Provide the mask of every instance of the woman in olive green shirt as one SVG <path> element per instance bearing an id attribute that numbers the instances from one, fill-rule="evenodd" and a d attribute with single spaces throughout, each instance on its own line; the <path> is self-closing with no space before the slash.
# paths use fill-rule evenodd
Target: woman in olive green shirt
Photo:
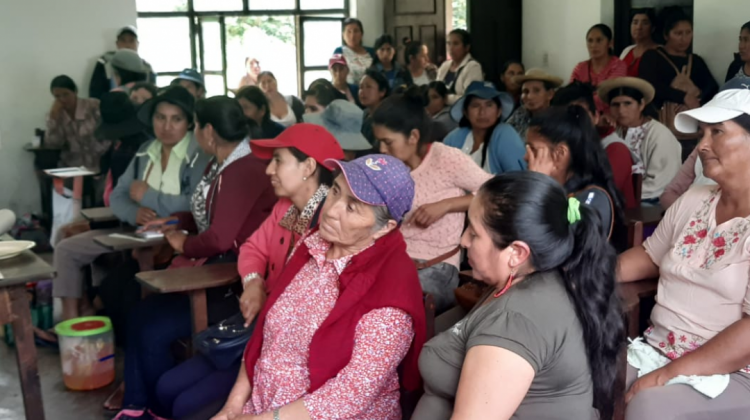
<path id="1" fill-rule="evenodd" d="M 412 418 L 416 420 L 511 419 L 608 419 L 612 417 L 617 354 L 622 344 L 623 330 L 615 287 L 616 254 L 600 231 L 599 214 L 574 198 L 568 198 L 559 183 L 543 174 L 526 171 L 503 174 L 485 183 L 471 203 L 469 214 L 470 225 L 462 237 L 475 277 L 490 285 L 490 289 L 468 315 L 449 329 L 428 342 L 421 353 L 419 364 L 426 390 Z"/>

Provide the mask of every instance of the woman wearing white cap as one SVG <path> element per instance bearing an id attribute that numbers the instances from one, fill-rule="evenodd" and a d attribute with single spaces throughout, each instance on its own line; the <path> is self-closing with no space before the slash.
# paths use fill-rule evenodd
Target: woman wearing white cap
<path id="1" fill-rule="evenodd" d="M 701 132 L 702 136 L 697 148 L 706 175 L 716 181 L 718 186 L 696 186 L 685 193 L 668 211 L 654 234 L 644 242 L 619 257 L 619 281 L 627 282 L 659 276 L 657 303 L 651 315 L 652 327 L 646 330 L 643 341 L 637 340 L 629 346 L 628 385 L 626 419 L 746 419 L 750 404 L 750 293 L 748 247 L 750 237 L 750 167 L 750 90 L 733 89 L 722 92 L 701 108 L 681 113 L 675 119 L 675 127 L 682 132 Z"/>

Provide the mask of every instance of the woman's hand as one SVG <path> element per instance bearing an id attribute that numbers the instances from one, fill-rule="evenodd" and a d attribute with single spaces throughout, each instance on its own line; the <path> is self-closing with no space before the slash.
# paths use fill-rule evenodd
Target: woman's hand
<path id="1" fill-rule="evenodd" d="M 130 188 L 130 198 L 134 201 L 139 203 L 142 201 L 143 197 L 149 188 L 148 184 L 144 181 L 140 180 L 132 181 Z"/>
<path id="2" fill-rule="evenodd" d="M 421 228 L 427 228 L 439 220 L 449 212 L 449 207 L 445 201 L 439 201 L 439 202 L 423 205 L 416 210 L 409 219 L 409 223 L 415 224 Z"/>
<path id="3" fill-rule="evenodd" d="M 184 244 L 187 238 L 187 235 L 181 231 L 174 230 L 165 233 L 165 237 L 169 243 L 172 248 L 177 252 L 181 254 L 184 253 Z"/>
<path id="4" fill-rule="evenodd" d="M 650 388 L 664 386 L 672 377 L 667 371 L 667 365 L 648 374 L 640 378 L 633 383 L 626 394 L 625 399 L 626 404 L 630 402 L 634 398 L 637 393 Z"/>
<path id="5" fill-rule="evenodd" d="M 63 107 L 61 102 L 57 100 L 54 100 L 49 112 L 49 118 L 52 120 L 57 120 L 62 112 L 63 112 Z"/>
<path id="6" fill-rule="evenodd" d="M 165 226 L 165 224 L 169 222 L 175 220 L 179 220 L 175 217 L 169 217 L 167 218 L 158 218 L 150 221 L 144 224 L 139 228 L 139 232 L 158 230 L 163 232 L 167 230 L 173 230 L 173 225 Z"/>
<path id="7" fill-rule="evenodd" d="M 136 219 L 136 225 L 146 225 L 156 219 L 157 214 L 152 210 L 148 208 L 144 207 L 140 207 L 137 212 Z"/>
<path id="8" fill-rule="evenodd" d="M 242 416 L 244 406 L 245 402 L 241 400 L 230 395 L 230 396 L 226 403 L 220 412 L 210 419 L 212 420 L 239 420 Z"/>
<path id="9" fill-rule="evenodd" d="M 247 328 L 250 325 L 264 305 L 267 298 L 267 295 L 264 284 L 263 279 L 258 278 L 252 280 L 247 283 L 240 299 L 240 308 L 246 322 L 244 326 Z"/>
<path id="10" fill-rule="evenodd" d="M 555 167 L 554 161 L 552 159 L 549 147 L 542 147 L 537 149 L 531 148 L 531 146 L 527 144 L 526 146 L 527 150 L 527 155 L 529 156 L 528 163 L 528 170 L 551 176 Z"/>

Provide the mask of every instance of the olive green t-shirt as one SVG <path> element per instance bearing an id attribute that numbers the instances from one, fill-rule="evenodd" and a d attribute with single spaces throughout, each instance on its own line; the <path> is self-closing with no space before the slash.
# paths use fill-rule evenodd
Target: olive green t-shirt
<path id="1" fill-rule="evenodd" d="M 425 384 L 425 392 L 412 419 L 417 420 L 448 420 L 451 416 L 464 358 L 471 347 L 483 345 L 504 348 L 520 356 L 532 366 L 535 376 L 527 393 L 512 418 L 517 420 L 564 419 L 588 420 L 597 418 L 593 406 L 593 386 L 581 328 L 574 306 L 565 289 L 560 272 L 536 273 L 515 285 L 499 298 L 490 297 L 486 304 L 477 306 L 465 317 L 451 328 L 430 340 L 422 350 L 419 361 L 419 368 Z M 497 378 L 498 382 L 513 381 L 513 378 Z M 492 291 L 488 291 L 480 302 Z"/>

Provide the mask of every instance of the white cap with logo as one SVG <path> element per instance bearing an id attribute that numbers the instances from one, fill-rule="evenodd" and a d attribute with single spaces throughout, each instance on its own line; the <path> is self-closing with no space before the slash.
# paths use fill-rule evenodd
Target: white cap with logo
<path id="1" fill-rule="evenodd" d="M 682 112 L 675 117 L 675 128 L 681 132 L 686 133 L 694 133 L 698 131 L 699 123 L 716 124 L 736 118 L 743 114 L 750 114 L 750 89 L 728 89 L 720 92 L 710 101 L 700 108 Z"/>

